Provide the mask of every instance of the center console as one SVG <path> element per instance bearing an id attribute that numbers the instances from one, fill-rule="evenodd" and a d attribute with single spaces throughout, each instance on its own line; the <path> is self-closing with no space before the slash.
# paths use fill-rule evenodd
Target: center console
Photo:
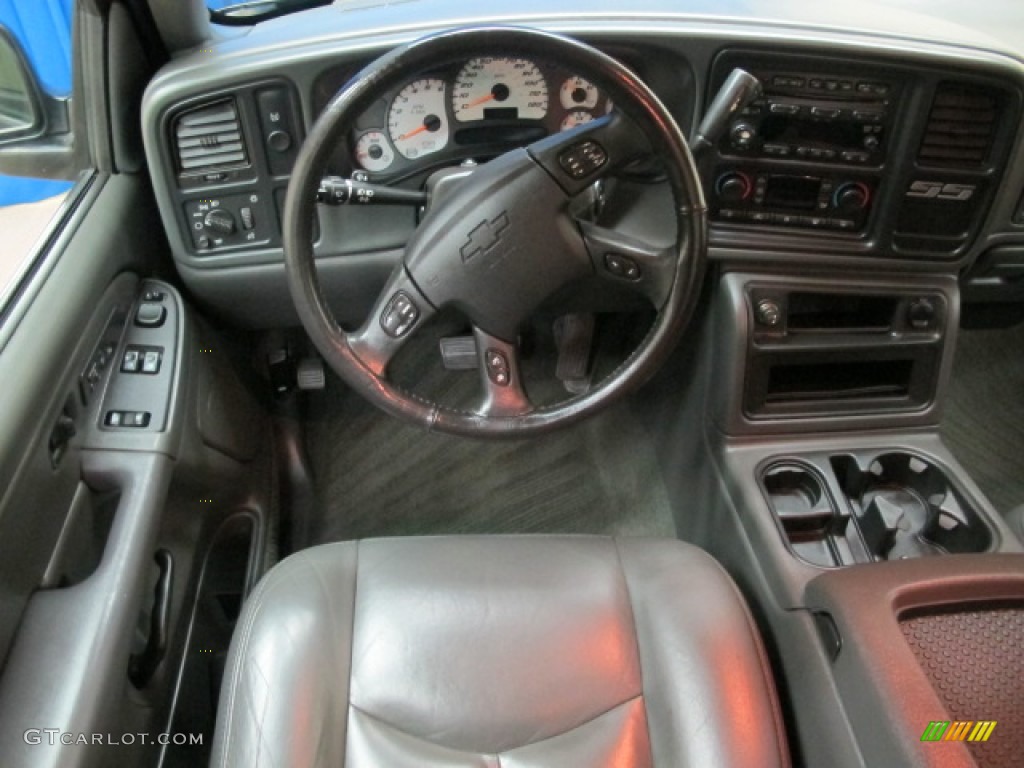
<path id="1" fill-rule="evenodd" d="M 718 278 L 701 351 L 705 388 L 687 398 L 686 424 L 704 422 L 706 444 L 672 459 L 676 468 L 690 468 L 672 491 L 678 498 L 679 535 L 706 548 L 731 571 L 754 606 L 784 684 L 796 764 L 859 768 L 865 765 L 999 766 L 1021 746 L 1020 686 L 986 670 L 996 667 L 1014 672 L 1024 625 L 1024 547 L 942 441 L 939 429 L 959 324 L 959 289 L 953 275 L 833 273 L 821 267 L 803 274 L 783 269 L 724 269 Z M 991 742 L 936 744 L 921 739 L 933 721 L 973 729 L 977 722 L 998 722 Z M 710 498 L 712 509 L 695 514 L 689 498 Z"/>

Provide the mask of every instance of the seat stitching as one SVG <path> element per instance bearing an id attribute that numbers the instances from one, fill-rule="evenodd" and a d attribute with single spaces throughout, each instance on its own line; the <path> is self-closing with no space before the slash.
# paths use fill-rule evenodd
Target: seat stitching
<path id="1" fill-rule="evenodd" d="M 564 731 L 516 746 L 507 748 L 504 752 L 514 751 L 569 734 L 589 724 L 614 711 L 643 698 L 642 694 L 636 694 L 613 705 L 582 722 Z M 356 712 L 397 732 L 417 741 L 468 755 L 476 754 L 485 755 L 491 753 L 478 753 L 441 743 L 435 742 L 408 731 L 379 716 L 365 710 L 350 702 L 349 707 Z M 500 753 L 493 753 L 497 758 Z"/>
<path id="2" fill-rule="evenodd" d="M 352 692 L 353 660 L 356 638 L 356 620 L 358 588 L 359 584 L 361 540 L 355 540 L 355 555 L 354 574 L 352 590 L 352 605 L 350 626 L 349 630 L 350 652 L 348 667 L 349 682 L 348 687 L 348 707 L 359 710 L 352 703 Z M 347 757 L 349 738 L 349 731 L 347 721 L 345 727 L 345 738 L 343 762 L 343 766 L 348 763 Z M 346 712 L 346 722 L 349 714 Z"/>
<path id="3" fill-rule="evenodd" d="M 253 602 L 251 610 L 248 614 L 239 640 L 238 651 L 233 661 L 229 682 L 224 741 L 224 748 L 222 764 L 228 764 L 228 757 L 232 751 L 231 734 L 234 726 L 235 716 L 235 704 L 243 665 L 250 642 L 252 629 L 261 609 L 272 579 L 264 578 L 249 598 Z"/>
<path id="4" fill-rule="evenodd" d="M 628 598 L 630 617 L 633 629 L 633 635 L 637 658 L 637 662 L 640 674 L 640 692 L 639 697 L 643 698 L 644 690 L 643 659 L 640 646 L 639 632 L 633 607 L 633 596 L 630 589 L 617 537 L 612 537 L 612 542 L 619 568 L 619 576 Z M 646 717 L 646 702 L 645 704 L 645 725 L 647 732 L 649 750 L 653 760 L 654 743 L 651 731 L 650 718 Z"/>
<path id="5" fill-rule="evenodd" d="M 761 671 L 769 696 L 778 747 L 778 756 L 782 766 L 790 765 L 787 738 L 774 678 L 769 672 L 771 667 L 764 644 L 759 631 L 755 623 L 745 598 L 730 576 L 727 580 L 738 599 L 759 658 Z"/>

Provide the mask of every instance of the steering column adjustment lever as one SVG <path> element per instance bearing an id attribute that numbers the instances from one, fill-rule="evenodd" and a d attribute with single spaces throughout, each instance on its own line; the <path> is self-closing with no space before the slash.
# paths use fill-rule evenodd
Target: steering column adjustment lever
<path id="1" fill-rule="evenodd" d="M 349 179 L 341 177 L 330 176 L 322 179 L 317 194 L 317 202 L 331 206 L 360 204 L 367 205 L 422 205 L 426 203 L 427 197 L 424 191 L 408 190 L 370 183 L 357 178 Z"/>
<path id="2" fill-rule="evenodd" d="M 724 132 L 732 117 L 762 95 L 762 85 L 758 79 L 743 69 L 737 68 L 732 71 L 719 90 L 704 116 L 690 144 L 691 153 L 696 156 L 703 153 L 717 142 Z"/>

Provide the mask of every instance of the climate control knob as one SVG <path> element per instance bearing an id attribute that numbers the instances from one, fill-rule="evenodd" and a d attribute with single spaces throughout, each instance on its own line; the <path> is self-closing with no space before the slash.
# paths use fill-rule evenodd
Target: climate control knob
<path id="1" fill-rule="evenodd" d="M 234 217 L 231 212 L 222 208 L 216 208 L 208 212 L 203 222 L 205 228 L 222 235 L 232 235 L 236 230 L 236 223 Z"/>
<path id="2" fill-rule="evenodd" d="M 719 176 L 715 183 L 715 191 L 720 201 L 732 203 L 744 200 L 750 195 L 753 187 L 750 177 L 740 171 L 730 171 Z"/>
<path id="3" fill-rule="evenodd" d="M 847 182 L 840 185 L 835 191 L 833 197 L 833 207 L 841 212 L 854 213 L 865 209 L 870 201 L 871 192 L 868 186 L 860 182 Z"/>

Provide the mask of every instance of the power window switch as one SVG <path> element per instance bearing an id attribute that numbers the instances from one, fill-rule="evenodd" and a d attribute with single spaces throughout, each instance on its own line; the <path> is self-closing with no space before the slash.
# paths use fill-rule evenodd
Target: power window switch
<path id="1" fill-rule="evenodd" d="M 150 412 L 130 412 L 125 414 L 125 425 L 137 428 L 143 428 L 149 425 L 150 419 Z"/>
<path id="2" fill-rule="evenodd" d="M 107 411 L 105 422 L 108 426 L 118 427 L 123 426 L 124 416 L 123 412 L 117 411 Z"/>
<path id="3" fill-rule="evenodd" d="M 139 351 L 135 349 L 126 349 L 124 355 L 121 367 L 121 372 L 134 373 L 139 371 L 141 360 Z"/>
<path id="4" fill-rule="evenodd" d="M 161 357 L 160 352 L 151 350 L 144 353 L 141 369 L 144 374 L 154 374 L 158 373 L 160 369 Z"/>

